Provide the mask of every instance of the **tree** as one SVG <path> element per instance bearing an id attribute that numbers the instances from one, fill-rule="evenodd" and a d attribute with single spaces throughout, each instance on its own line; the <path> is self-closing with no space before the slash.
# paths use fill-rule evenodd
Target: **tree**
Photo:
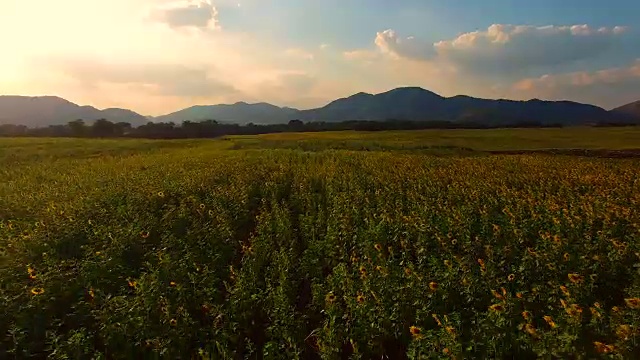
<path id="1" fill-rule="evenodd" d="M 78 137 L 82 137 L 86 135 L 87 135 L 87 128 L 85 124 L 84 120 L 80 119 L 72 121 L 67 124 L 70 130 L 71 136 Z"/>

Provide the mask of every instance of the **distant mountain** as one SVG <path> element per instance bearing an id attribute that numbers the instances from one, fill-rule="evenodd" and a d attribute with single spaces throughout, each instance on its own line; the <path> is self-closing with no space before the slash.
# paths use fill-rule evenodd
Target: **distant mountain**
<path id="1" fill-rule="evenodd" d="M 568 101 L 546 101 L 535 99 L 524 101 L 484 99 L 461 95 L 448 98 L 418 87 L 402 87 L 378 94 L 360 93 L 333 101 L 325 106 L 316 109 L 300 110 L 278 107 L 267 103 L 251 104 L 241 102 L 229 105 L 194 106 L 171 114 L 154 118 L 153 121 L 181 123 L 186 120 L 194 121 L 211 120 L 244 124 L 251 122 L 257 124 L 266 124 L 285 123 L 296 118 L 306 122 L 339 122 L 353 120 L 365 120 L 382 121 L 391 119 L 417 121 L 446 121 L 470 123 L 489 126 L 496 126 L 533 123 L 571 125 L 617 121 L 624 117 L 620 114 L 608 111 L 596 106 Z"/>
<path id="2" fill-rule="evenodd" d="M 298 118 L 305 121 L 314 121 L 337 122 L 349 120 L 383 120 L 392 119 L 418 121 L 439 121 L 476 122 L 487 125 L 504 125 L 536 121 L 545 124 L 557 124 L 570 125 L 605 121 L 618 116 L 608 112 L 600 107 L 568 101 L 544 101 L 536 99 L 525 101 L 481 99 L 462 95 L 446 98 L 427 90 L 416 87 L 405 87 L 375 95 L 360 93 L 347 98 L 336 100 L 321 108 L 301 111 Z"/>
<path id="3" fill-rule="evenodd" d="M 82 119 L 88 122 L 103 118 L 113 122 L 129 122 L 135 127 L 151 121 L 180 123 L 187 121 L 215 120 L 224 123 L 253 124 L 273 124 L 286 123 L 291 120 L 334 122 L 357 120 L 383 121 L 392 119 L 415 121 L 447 121 L 488 126 L 501 126 L 534 123 L 568 125 L 620 122 L 635 122 L 640 124 L 640 101 L 609 111 L 596 106 L 568 101 L 545 101 L 537 99 L 518 101 L 502 99 L 484 99 L 461 95 L 447 98 L 418 87 L 404 87 L 377 94 L 360 93 L 333 101 L 325 106 L 315 109 L 301 110 L 264 103 L 249 104 L 243 101 L 232 104 L 194 106 L 166 115 L 154 117 L 141 115 L 127 109 L 109 109 L 101 110 L 88 106 L 80 106 L 58 97 L 38 97 L 0 96 L 0 123 L 22 124 L 33 127 L 63 124 L 76 119 Z"/>
<path id="4" fill-rule="evenodd" d="M 266 103 L 260 103 L 250 104 L 243 102 L 239 102 L 234 104 L 230 104 L 195 106 L 188 108 L 166 115 L 155 117 L 152 121 L 159 122 L 169 122 L 180 123 L 184 121 L 192 121 L 215 120 L 222 122 L 227 122 L 245 124 L 249 123 L 260 124 L 270 124 L 285 123 L 295 118 L 300 110 L 284 107 L 280 107 Z"/>
<path id="5" fill-rule="evenodd" d="M 58 125 L 65 124 L 72 120 L 82 119 L 89 123 L 99 119 L 104 119 L 114 122 L 130 122 L 133 126 L 137 126 L 147 123 L 148 119 L 141 115 L 129 110 L 114 108 L 100 110 L 90 106 L 80 106 L 61 98 L 53 96 L 30 97 L 20 96 L 0 96 L 0 124 L 8 124 L 25 125 L 31 127 L 43 127 L 51 125 Z"/>
<path id="6" fill-rule="evenodd" d="M 640 121 L 640 100 L 635 102 L 610 110 L 612 112 L 629 116 L 635 119 Z"/>

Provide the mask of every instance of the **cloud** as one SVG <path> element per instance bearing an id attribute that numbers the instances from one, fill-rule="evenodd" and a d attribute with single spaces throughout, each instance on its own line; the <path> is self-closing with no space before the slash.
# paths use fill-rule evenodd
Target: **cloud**
<path id="1" fill-rule="evenodd" d="M 582 71 L 560 74 L 546 74 L 540 77 L 523 79 L 513 84 L 511 90 L 521 95 L 533 96 L 543 98 L 556 98 L 560 97 L 573 99 L 585 102 L 599 103 L 607 107 L 612 107 L 640 99 L 640 58 L 627 66 L 603 69 L 595 71 Z"/>
<path id="2" fill-rule="evenodd" d="M 167 4 L 153 10 L 151 15 L 152 19 L 166 24 L 172 28 L 184 28 L 213 29 L 218 28 L 218 12 L 215 6 L 208 0 L 187 0 Z"/>
<path id="3" fill-rule="evenodd" d="M 314 60 L 314 54 L 303 49 L 297 48 L 290 48 L 285 50 L 284 54 L 289 57 L 307 60 Z"/>
<path id="4" fill-rule="evenodd" d="M 371 61 L 377 59 L 379 55 L 375 52 L 370 50 L 362 49 L 358 49 L 360 50 L 355 50 L 343 52 L 343 57 L 348 60 L 357 61 Z"/>
<path id="5" fill-rule="evenodd" d="M 541 26 L 493 24 L 485 30 L 464 33 L 451 40 L 445 40 L 430 44 L 412 37 L 402 38 L 392 29 L 377 33 L 375 43 L 380 51 L 398 59 L 410 59 L 435 63 L 452 65 L 468 73 L 483 73 L 507 75 L 518 73 L 546 72 L 550 68 L 596 58 L 614 48 L 628 30 L 621 26 L 610 28 L 593 28 L 587 25 L 559 26 Z"/>
<path id="6" fill-rule="evenodd" d="M 375 44 L 383 53 L 388 54 L 396 58 L 406 58 L 422 60 L 431 59 L 435 54 L 433 45 L 419 40 L 413 37 L 400 38 L 394 30 L 389 29 L 381 32 L 378 32 L 375 39 Z"/>
<path id="7" fill-rule="evenodd" d="M 91 59 L 76 60 L 61 59 L 57 61 L 48 62 L 68 76 L 87 87 L 95 87 L 101 84 L 127 84 L 137 86 L 146 89 L 148 93 L 155 95 L 182 97 L 207 97 L 233 94 L 238 91 L 232 86 L 209 76 L 212 70 L 202 67 L 171 64 L 139 64 L 107 63 Z"/>

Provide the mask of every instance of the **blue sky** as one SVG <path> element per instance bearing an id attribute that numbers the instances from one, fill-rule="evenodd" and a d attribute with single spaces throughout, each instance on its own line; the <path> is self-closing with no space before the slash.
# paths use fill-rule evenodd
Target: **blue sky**
<path id="1" fill-rule="evenodd" d="M 109 0 L 59 0 L 34 4 L 13 0 L 0 0 L 0 32 L 10 34 L 1 45 L 0 69 L 4 92 L 26 95 L 54 94 L 75 102 L 100 107 L 120 106 L 155 115 L 196 104 L 228 103 L 238 101 L 267 101 L 275 104 L 306 108 L 324 105 L 327 101 L 362 91 L 378 93 L 399 86 L 421 86 L 446 96 L 463 94 L 480 97 L 564 99 L 590 103 L 609 108 L 640 99 L 640 1 L 553 0 L 441 0 Z"/>

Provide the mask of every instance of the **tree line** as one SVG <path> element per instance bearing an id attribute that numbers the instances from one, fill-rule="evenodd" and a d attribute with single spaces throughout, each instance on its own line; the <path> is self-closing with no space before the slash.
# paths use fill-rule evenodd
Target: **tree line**
<path id="1" fill-rule="evenodd" d="M 339 131 L 345 130 L 366 131 L 401 130 L 442 129 L 477 129 L 515 127 L 560 127 L 560 124 L 544 124 L 533 121 L 529 121 L 510 124 L 504 123 L 456 122 L 444 121 L 413 121 L 397 120 L 375 121 L 313 122 L 305 123 L 299 120 L 292 120 L 285 124 L 258 125 L 251 123 L 245 125 L 224 123 L 213 120 L 199 121 L 185 121 L 181 124 L 158 122 L 152 122 L 136 127 L 126 122 L 112 122 L 105 119 L 99 119 L 89 124 L 81 119 L 70 122 L 64 125 L 53 125 L 46 127 L 32 128 L 22 125 L 0 125 L 0 136 L 9 137 L 78 137 L 101 138 L 138 138 L 161 139 L 202 138 L 213 138 L 228 135 L 253 135 L 269 133 L 298 132 Z M 598 124 L 601 125 L 614 126 L 617 124 Z"/>

